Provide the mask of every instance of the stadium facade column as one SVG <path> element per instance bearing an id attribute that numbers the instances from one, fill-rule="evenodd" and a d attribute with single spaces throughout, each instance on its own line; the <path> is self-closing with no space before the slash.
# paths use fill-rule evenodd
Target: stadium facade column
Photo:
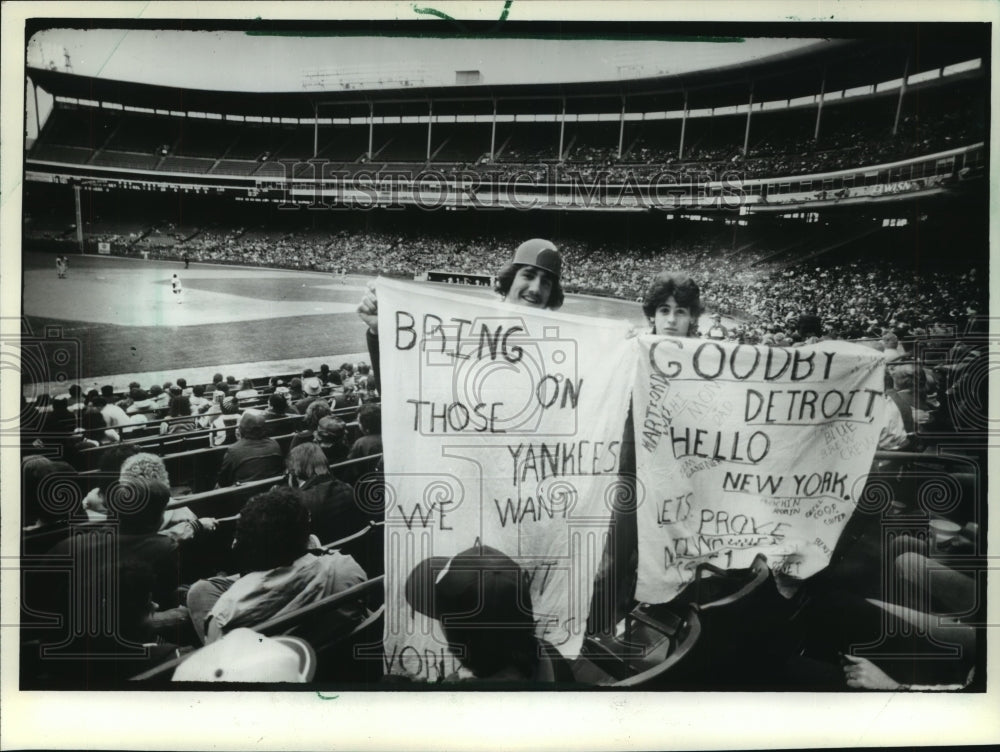
<path id="1" fill-rule="evenodd" d="M 622 98 L 622 104 L 620 118 L 620 124 L 617 157 L 620 160 L 622 156 L 624 130 L 626 103 L 624 95 Z"/>
<path id="2" fill-rule="evenodd" d="M 369 113 L 368 122 L 369 126 L 368 143 L 367 158 L 370 162 L 373 156 L 373 133 L 374 111 L 374 106 L 373 102 L 369 101 Z"/>
<path id="3" fill-rule="evenodd" d="M 827 73 L 827 69 L 825 65 L 821 82 L 821 88 L 820 92 L 816 119 L 814 131 L 814 141 L 818 141 L 821 121 L 821 116 L 825 99 L 825 89 Z"/>
<path id="4" fill-rule="evenodd" d="M 313 102 L 314 120 L 313 154 L 312 155 L 315 160 L 318 154 L 318 105 Z"/>
<path id="5" fill-rule="evenodd" d="M 84 243 L 82 218 L 81 197 L 81 186 L 75 183 L 74 190 L 76 225 L 76 233 L 78 249 L 81 254 L 84 252 Z"/>
<path id="6" fill-rule="evenodd" d="M 558 151 L 558 160 L 560 163 L 563 159 L 564 133 L 566 110 L 566 98 L 562 97 L 562 107 L 560 119 L 559 144 Z"/>
<path id="7" fill-rule="evenodd" d="M 753 82 L 751 82 L 749 96 L 747 117 L 745 130 L 745 134 L 742 152 L 746 156 L 748 148 L 753 102 Z"/>
<path id="8" fill-rule="evenodd" d="M 686 123 L 689 111 L 689 98 L 688 91 L 684 90 L 684 106 L 682 114 L 682 119 L 678 152 L 678 159 L 683 159 L 684 142 L 686 127 Z"/>
<path id="9" fill-rule="evenodd" d="M 899 94 L 897 104 L 894 122 L 891 135 L 896 136 L 897 134 L 904 98 L 907 88 L 908 71 L 910 66 L 910 55 L 907 56 L 904 67 Z"/>
<path id="10" fill-rule="evenodd" d="M 427 163 L 430 163 L 431 157 L 432 131 L 433 109 L 433 104 L 431 100 L 427 103 L 429 108 L 428 113 L 427 140 L 426 151 L 426 159 Z"/>
<path id="11" fill-rule="evenodd" d="M 491 163 L 494 159 L 495 155 L 495 136 L 496 130 L 497 108 L 497 101 L 495 97 L 493 99 L 493 109 L 491 125 L 490 157 Z"/>

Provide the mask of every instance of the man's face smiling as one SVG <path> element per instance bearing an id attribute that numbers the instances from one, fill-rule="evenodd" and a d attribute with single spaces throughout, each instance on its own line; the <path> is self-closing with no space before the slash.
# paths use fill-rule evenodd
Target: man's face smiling
<path id="1" fill-rule="evenodd" d="M 506 302 L 529 307 L 543 308 L 547 306 L 553 286 L 553 278 L 549 272 L 533 266 L 520 266 L 517 271 L 510 288 L 505 298 Z"/>

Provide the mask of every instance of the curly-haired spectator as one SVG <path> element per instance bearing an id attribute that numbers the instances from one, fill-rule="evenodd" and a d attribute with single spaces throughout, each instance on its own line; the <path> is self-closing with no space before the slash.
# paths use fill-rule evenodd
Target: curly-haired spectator
<path id="1" fill-rule="evenodd" d="M 235 534 L 234 553 L 239 564 L 240 574 L 197 581 L 190 589 L 187 600 L 195 630 L 203 641 L 210 643 L 236 627 L 251 627 L 357 585 L 367 579 L 365 572 L 351 557 L 334 552 L 317 555 L 309 552 L 310 545 L 319 543 L 311 538 L 309 513 L 298 491 L 284 486 L 250 498 L 242 510 Z M 346 616 L 356 618 L 359 614 L 352 609 Z"/>
<path id="2" fill-rule="evenodd" d="M 163 535 L 178 540 L 189 539 L 206 531 L 210 532 L 217 527 L 217 519 L 209 517 L 199 518 L 186 506 L 163 510 L 158 530 Z M 162 458 L 152 453 L 141 452 L 124 459 L 121 466 L 120 479 L 125 481 L 131 478 L 140 478 L 161 483 L 170 489 L 170 482 L 168 472 Z"/>

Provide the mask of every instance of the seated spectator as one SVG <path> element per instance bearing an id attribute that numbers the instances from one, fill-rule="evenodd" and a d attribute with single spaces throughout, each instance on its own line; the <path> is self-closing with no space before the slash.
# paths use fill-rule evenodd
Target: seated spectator
<path id="1" fill-rule="evenodd" d="M 104 521 L 108 515 L 106 500 L 107 492 L 111 485 L 120 479 L 121 466 L 128 458 L 139 454 L 139 449 L 135 444 L 121 443 L 108 448 L 101 453 L 98 465 L 98 484 L 83 499 L 82 504 L 90 521 Z"/>
<path id="2" fill-rule="evenodd" d="M 381 424 L 381 412 L 380 405 L 368 404 L 361 407 L 358 414 L 358 421 L 362 436 L 355 441 L 348 454 L 348 459 L 355 459 L 382 453 Z"/>
<path id="3" fill-rule="evenodd" d="M 164 510 L 157 531 L 164 535 L 176 540 L 187 540 L 216 528 L 217 522 L 215 518 L 198 518 L 188 506 Z M 120 479 L 125 481 L 131 478 L 140 478 L 161 483 L 170 488 L 169 476 L 163 459 L 156 454 L 141 452 L 124 459 L 121 466 Z"/>
<path id="4" fill-rule="evenodd" d="M 152 568 L 155 576 L 153 598 L 160 606 L 171 607 L 176 605 L 177 589 L 181 584 L 179 577 L 178 543 L 170 537 L 158 533 L 170 495 L 169 488 L 161 481 L 130 475 L 108 489 L 108 509 L 118 519 L 117 554 L 120 561 L 132 558 L 145 562 Z M 71 546 L 80 547 L 77 554 L 81 558 L 92 552 L 94 562 L 98 560 L 98 549 L 105 544 L 105 536 L 82 536 L 78 541 L 63 540 L 50 551 L 54 555 L 67 555 L 72 553 Z"/>
<path id="5" fill-rule="evenodd" d="M 117 431 L 108 427 L 99 409 L 95 407 L 87 407 L 79 413 L 80 424 L 67 444 L 67 457 L 72 464 L 80 469 L 85 469 L 86 455 L 80 453 L 85 450 L 108 444 L 120 442 L 120 436 Z"/>
<path id="6" fill-rule="evenodd" d="M 253 387 L 252 381 L 248 378 L 244 378 L 241 383 L 239 389 L 234 396 L 239 400 L 254 398 L 259 396 L 259 392 Z"/>
<path id="7" fill-rule="evenodd" d="M 199 415 L 211 405 L 213 402 L 205 397 L 205 389 L 204 385 L 199 384 L 184 391 L 191 391 L 189 398 L 192 412 Z"/>
<path id="8" fill-rule="evenodd" d="M 312 376 L 302 380 L 302 390 L 305 395 L 303 398 L 294 402 L 294 409 L 300 414 L 304 414 L 308 409 L 309 405 L 318 399 L 322 391 L 322 384 L 319 378 Z"/>
<path id="9" fill-rule="evenodd" d="M 249 411 L 240 416 L 238 431 L 239 439 L 227 450 L 218 475 L 218 487 L 225 487 L 240 483 L 282 475 L 284 468 L 284 461 L 281 449 L 277 442 L 266 436 L 265 420 L 262 413 Z"/>
<path id="10" fill-rule="evenodd" d="M 304 398 L 302 390 L 303 382 L 299 377 L 293 377 L 288 384 L 289 391 L 288 398 L 290 404 L 295 405 L 296 403 Z M 304 414 L 305 410 L 298 410 L 299 414 Z"/>
<path id="11" fill-rule="evenodd" d="M 83 520 L 82 505 L 79 501 L 81 494 L 76 470 L 69 463 L 53 460 L 37 454 L 23 458 L 22 464 L 22 514 L 21 523 L 24 530 L 51 529 L 66 525 L 72 520 Z"/>
<path id="12" fill-rule="evenodd" d="M 170 399 L 168 416 L 168 420 L 160 424 L 160 434 L 186 433 L 197 429 L 197 421 L 191 410 L 190 398 L 183 396 L 175 396 Z"/>
<path id="13" fill-rule="evenodd" d="M 725 340 L 728 335 L 728 330 L 721 323 L 721 315 L 718 313 L 713 313 L 711 317 L 712 322 L 705 335 L 706 339 L 721 340 Z"/>
<path id="14" fill-rule="evenodd" d="M 99 565 L 82 595 L 86 614 L 113 619 L 114 629 L 100 630 L 87 636 L 84 656 L 60 656 L 58 660 L 38 660 L 38 670 L 25 674 L 33 689 L 64 689 L 127 688 L 130 678 L 179 656 L 177 646 L 158 637 L 156 618 L 158 606 L 154 599 L 157 582 L 156 565 L 131 556 L 119 561 L 113 572 Z M 64 623 L 70 623 L 70 612 L 65 589 L 53 601 L 57 612 L 63 612 Z M 102 583 L 114 583 L 116 612 L 112 615 L 107 609 L 108 599 Z M 79 611 L 81 594 L 74 593 L 74 610 Z"/>
<path id="15" fill-rule="evenodd" d="M 99 410 L 109 428 L 118 428 L 129 424 L 129 417 L 123 409 L 109 400 L 107 396 L 102 395 L 93 399 L 92 406 Z"/>
<path id="16" fill-rule="evenodd" d="M 71 412 L 80 412 L 86 405 L 86 400 L 84 399 L 82 387 L 78 384 L 71 384 L 68 389 L 69 401 L 68 399 L 67 409 Z"/>
<path id="17" fill-rule="evenodd" d="M 323 543 L 328 543 L 356 532 L 367 524 L 367 520 L 360 512 L 354 502 L 354 494 L 351 486 L 333 477 L 322 450 L 315 443 L 304 443 L 292 450 L 286 461 L 291 487 L 299 489 L 303 503 L 310 512 L 311 524 L 310 530 Z"/>
<path id="18" fill-rule="evenodd" d="M 321 419 L 330 415 L 332 411 L 330 405 L 324 400 L 318 400 L 310 404 L 303 417 L 302 430 L 297 433 L 293 438 L 290 444 L 290 450 L 301 444 L 314 441 L 314 434 L 318 426 Z"/>
<path id="19" fill-rule="evenodd" d="M 376 391 L 374 376 L 371 371 L 371 366 L 363 362 L 359 362 L 356 367 L 355 380 L 356 388 L 360 391 L 372 392 Z"/>
<path id="20" fill-rule="evenodd" d="M 240 574 L 197 581 L 189 590 L 187 601 L 196 633 L 206 643 L 214 642 L 230 630 L 240 627 L 251 627 L 357 585 L 367 579 L 365 572 L 351 557 L 334 552 L 318 556 L 308 552 L 311 543 L 309 513 L 296 490 L 279 487 L 250 499 L 241 512 L 235 535 L 234 550 Z M 348 618 L 357 618 L 358 613 L 350 613 Z"/>
<path id="21" fill-rule="evenodd" d="M 279 394 L 276 392 L 267 398 L 267 408 L 264 412 L 264 421 L 279 420 L 282 418 L 298 417 L 298 413 L 294 408 L 289 406 L 284 394 Z M 274 435 L 273 432 L 278 429 L 268 428 L 268 435 Z"/>
<path id="22" fill-rule="evenodd" d="M 320 420 L 314 433 L 314 440 L 326 457 L 328 464 L 335 464 L 346 460 L 349 450 L 346 441 L 346 426 L 344 422 L 331 415 Z"/>
<path id="23" fill-rule="evenodd" d="M 167 410 L 169 406 L 169 396 L 157 383 L 150 386 L 147 399 L 134 399 L 133 404 L 125 411 L 130 415 L 137 413 L 153 413 Z"/>
<path id="24" fill-rule="evenodd" d="M 438 621 L 451 651 L 476 680 L 494 682 L 573 682 L 573 676 L 568 662 L 551 644 L 537 637 L 528 574 L 515 562 L 500 551 L 486 545 L 464 551 L 450 558 L 436 557 L 425 559 L 412 570 L 405 585 L 406 600 L 413 609 Z M 461 678 L 454 674 L 445 681 L 457 681 Z"/>
<path id="25" fill-rule="evenodd" d="M 44 437 L 43 441 L 46 446 L 61 446 L 70 438 L 78 423 L 78 416 L 68 410 L 69 399 L 68 395 L 59 395 L 51 399 L 51 410 L 45 412 L 41 430 Z"/>
<path id="26" fill-rule="evenodd" d="M 355 387 L 354 374 L 354 367 L 350 362 L 345 362 L 340 365 L 339 369 L 341 377 L 341 382 L 345 390 L 353 390 Z"/>
<path id="27" fill-rule="evenodd" d="M 235 397 L 225 397 L 221 403 L 220 414 L 211 421 L 211 427 L 216 430 L 212 435 L 212 446 L 219 446 L 236 443 L 237 439 L 237 428 L 241 416 L 238 403 Z"/>

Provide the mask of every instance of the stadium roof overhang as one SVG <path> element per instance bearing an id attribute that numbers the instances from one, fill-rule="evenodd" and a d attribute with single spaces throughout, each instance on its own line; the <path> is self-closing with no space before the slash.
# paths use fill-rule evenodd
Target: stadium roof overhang
<path id="1" fill-rule="evenodd" d="M 873 84 L 928 70 L 988 55 L 988 34 L 936 35 L 926 37 L 829 39 L 801 49 L 738 66 L 728 66 L 686 74 L 602 82 L 460 86 L 314 92 L 249 92 L 204 90 L 111 80 L 31 67 L 26 74 L 39 88 L 57 96 L 164 110 L 294 118 L 362 116 L 372 111 L 377 115 L 426 115 L 431 105 L 435 115 L 487 114 L 493 111 L 521 114 L 567 112 L 611 113 L 621 111 L 658 111 L 720 107 L 755 102 L 789 99 Z M 982 70 L 989 70 L 985 58 Z"/>

